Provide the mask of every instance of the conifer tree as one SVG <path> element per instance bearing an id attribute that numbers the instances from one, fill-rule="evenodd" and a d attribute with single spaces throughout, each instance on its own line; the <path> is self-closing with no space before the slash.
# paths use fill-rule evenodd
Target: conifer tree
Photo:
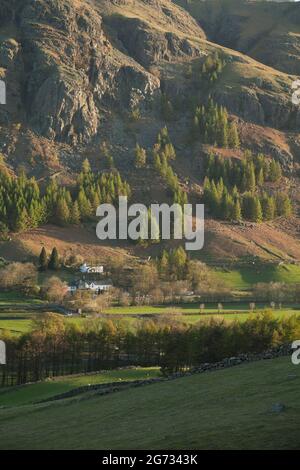
<path id="1" fill-rule="evenodd" d="M 273 158 L 270 163 L 269 170 L 269 179 L 271 182 L 275 182 L 279 180 L 280 179 L 282 175 L 280 163 L 275 161 Z"/>
<path id="2" fill-rule="evenodd" d="M 240 141 L 238 132 L 236 124 L 233 122 L 231 123 L 230 123 L 228 131 L 228 144 L 230 148 L 239 148 L 240 146 Z"/>
<path id="3" fill-rule="evenodd" d="M 20 232 L 24 231 L 28 229 L 30 224 L 29 223 L 29 217 L 25 206 L 22 208 L 17 208 L 15 219 L 14 229 L 16 232 Z"/>
<path id="4" fill-rule="evenodd" d="M 137 168 L 141 168 L 145 167 L 146 163 L 146 151 L 138 144 L 136 144 L 135 153 L 135 167 Z"/>
<path id="5" fill-rule="evenodd" d="M 70 219 L 70 223 L 74 225 L 79 225 L 80 223 L 80 212 L 79 208 L 78 203 L 79 202 L 75 201 L 71 209 Z"/>
<path id="6" fill-rule="evenodd" d="M 251 207 L 250 219 L 255 222 L 257 223 L 262 222 L 263 218 L 262 210 L 260 201 L 258 197 L 256 196 L 252 196 Z"/>
<path id="7" fill-rule="evenodd" d="M 183 247 L 179 247 L 179 248 L 172 250 L 169 256 L 169 264 L 171 271 L 176 278 L 180 279 L 184 278 L 185 274 L 185 270 L 187 261 L 187 255 Z"/>
<path id="8" fill-rule="evenodd" d="M 255 169 L 253 164 L 254 163 L 250 162 L 246 164 L 242 182 L 242 189 L 245 191 L 251 191 L 251 192 L 255 191 L 256 185 Z"/>
<path id="9" fill-rule="evenodd" d="M 60 225 L 65 225 L 69 223 L 70 219 L 70 211 L 66 200 L 62 197 L 58 199 L 58 200 L 56 208 L 56 215 L 55 213 L 57 223 Z"/>
<path id="10" fill-rule="evenodd" d="M 276 213 L 278 216 L 289 217 L 291 216 L 292 212 L 292 206 L 291 202 L 289 198 L 285 193 L 280 192 L 276 194 L 275 202 L 276 206 Z"/>
<path id="11" fill-rule="evenodd" d="M 49 261 L 48 268 L 52 270 L 58 270 L 60 266 L 58 252 L 56 248 L 57 247 L 54 247 L 51 254 Z"/>
<path id="12" fill-rule="evenodd" d="M 228 126 L 227 119 L 225 119 L 225 116 L 221 115 L 221 121 L 219 138 L 218 138 L 217 142 L 220 147 L 227 148 L 228 146 Z"/>
<path id="13" fill-rule="evenodd" d="M 262 197 L 261 203 L 262 207 L 263 215 L 263 219 L 269 221 L 269 220 L 273 220 L 275 216 L 275 212 L 276 210 L 274 198 L 272 196 L 268 196 L 268 195 L 264 193 Z"/>
<path id="14" fill-rule="evenodd" d="M 39 269 L 40 271 L 44 271 L 47 270 L 48 266 L 48 260 L 46 251 L 44 247 L 43 247 L 39 256 Z"/>
<path id="15" fill-rule="evenodd" d="M 159 172 L 161 171 L 161 162 L 160 157 L 158 153 L 157 152 L 154 156 L 154 165 L 155 169 Z"/>
<path id="16" fill-rule="evenodd" d="M 236 198 L 233 205 L 232 218 L 232 220 L 236 221 L 240 221 L 242 218 L 242 214 L 240 202 L 239 198 Z"/>
<path id="17" fill-rule="evenodd" d="M 263 168 L 261 168 L 258 173 L 257 180 L 257 185 L 261 187 L 262 185 L 263 187 L 264 181 L 264 175 Z"/>
<path id="18" fill-rule="evenodd" d="M 97 191 L 93 191 L 92 195 L 91 196 L 91 204 L 93 211 L 93 213 L 96 213 L 96 211 L 100 204 L 100 198 Z M 115 190 L 114 191 L 115 193 Z"/>
<path id="19" fill-rule="evenodd" d="M 91 172 L 91 168 L 89 160 L 87 158 L 83 161 L 82 166 L 82 172 L 86 174 L 90 173 Z"/>
<path id="20" fill-rule="evenodd" d="M 90 217 L 92 213 L 92 209 L 90 201 L 88 200 L 84 190 L 85 189 L 81 188 L 78 195 L 78 199 L 77 200 L 80 212 L 81 218 L 84 219 L 85 219 Z"/>

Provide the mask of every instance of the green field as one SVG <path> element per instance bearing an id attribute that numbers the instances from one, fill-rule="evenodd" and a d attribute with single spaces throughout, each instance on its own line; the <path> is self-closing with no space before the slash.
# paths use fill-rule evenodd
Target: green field
<path id="1" fill-rule="evenodd" d="M 17 334 L 19 333 L 23 333 L 31 330 L 32 326 L 32 321 L 30 320 L 18 319 L 8 320 L 4 320 L 0 318 L 0 330 L 7 330 Z"/>
<path id="2" fill-rule="evenodd" d="M 81 397 L 44 404 L 19 406 L 0 410 L 0 431 L 1 435 L 0 448 L 6 449 L 191 449 L 298 449 L 300 444 L 300 404 L 299 400 L 300 368 L 292 365 L 289 357 L 247 364 L 219 371 L 187 377 L 168 382 L 130 389 L 104 396 L 87 396 L 85 400 Z M 277 403 L 282 403 L 286 406 L 283 412 L 277 413 L 272 410 L 272 406 Z"/>
<path id="3" fill-rule="evenodd" d="M 173 322 L 195 323 L 212 318 L 221 318 L 230 321 L 244 321 L 251 316 L 257 314 L 259 310 L 252 313 L 248 310 L 244 304 L 233 307 L 229 305 L 225 307 L 223 311 L 219 314 L 216 306 L 205 309 L 200 315 L 198 304 L 193 306 L 160 307 L 126 307 L 128 308 L 117 307 L 110 310 L 110 316 L 103 316 L 103 320 L 109 318 L 115 321 L 121 321 L 133 327 L 135 326 L 136 322 L 146 319 L 159 319 L 162 315 L 166 318 L 172 318 Z M 11 319 L 0 319 L 0 331 L 7 330 L 14 334 L 20 334 L 31 330 L 32 326 L 32 322 L 30 318 L 26 319 L 21 319 L 17 318 Z M 274 318 L 280 318 L 300 314 L 300 308 L 296 306 L 293 308 L 286 308 L 274 311 Z M 81 325 L 89 319 L 78 317 L 66 317 L 67 322 Z"/>
<path id="4" fill-rule="evenodd" d="M 46 380 L 42 382 L 16 387 L 3 389 L 0 388 L 0 406 L 17 406 L 37 402 L 71 390 L 78 387 L 95 384 L 102 384 L 112 382 L 119 382 L 145 379 L 160 376 L 159 368 L 151 367 L 153 368 L 140 368 L 106 371 L 94 374 L 67 376 L 56 378 Z"/>
<path id="5" fill-rule="evenodd" d="M 249 267 L 241 267 L 238 269 L 216 269 L 215 271 L 218 279 L 224 281 L 229 288 L 240 290 L 248 289 L 258 283 L 281 282 L 288 283 L 286 284 L 300 283 L 300 266 L 296 265 L 282 265 L 280 266 L 264 264 L 265 265 L 258 264 L 257 266 Z"/>
<path id="6" fill-rule="evenodd" d="M 221 313 L 228 320 L 235 320 L 244 321 L 250 314 L 248 301 L 236 303 L 225 303 L 222 312 L 218 312 L 217 303 L 206 303 L 204 315 L 200 315 L 199 308 L 199 303 L 186 303 L 177 305 L 114 307 L 108 309 L 105 313 L 121 318 L 129 324 L 134 325 L 137 320 L 158 315 L 171 315 L 178 321 L 193 323 L 205 318 Z M 257 265 L 228 269 L 215 268 L 216 277 L 232 290 L 237 291 L 240 298 L 246 295 L 253 285 L 259 282 L 268 282 L 275 281 L 289 283 L 300 283 L 300 266 L 288 264 L 284 265 L 262 264 Z M 37 298 L 28 298 L 17 292 L 0 292 L 0 330 L 8 330 L 15 334 L 19 334 L 30 330 L 32 324 L 30 319 L 37 314 L 43 314 L 35 308 L 42 307 L 47 307 L 47 303 Z M 284 305 L 282 309 L 274 312 L 277 317 L 300 313 L 300 306 L 294 305 Z M 269 307 L 268 303 L 256 303 L 256 312 Z M 81 323 L 85 320 L 83 318 L 68 318 L 69 322 Z M 62 271 L 62 278 L 70 277 L 70 271 Z M 42 278 L 45 273 L 41 273 Z"/>
<path id="7" fill-rule="evenodd" d="M 35 305 L 39 305 L 45 303 L 41 300 L 36 298 L 27 297 L 23 294 L 20 292 L 13 291 L 9 292 L 2 292 L 4 291 L 0 292 L 0 307 L 3 306 L 7 307 L 17 305 L 19 304 L 27 306 Z"/>
<path id="8" fill-rule="evenodd" d="M 244 321 L 255 314 L 245 311 L 247 312 L 239 313 L 213 314 L 197 315 L 185 315 L 179 318 L 183 321 L 189 323 L 196 323 L 202 320 L 210 318 L 220 319 L 224 319 L 228 321 L 232 321 L 236 320 L 240 322 L 240 321 Z M 274 317 L 277 318 L 288 317 L 296 314 L 296 315 L 300 314 L 300 310 L 295 310 L 289 309 L 291 310 L 285 310 L 277 311 L 273 312 Z"/>

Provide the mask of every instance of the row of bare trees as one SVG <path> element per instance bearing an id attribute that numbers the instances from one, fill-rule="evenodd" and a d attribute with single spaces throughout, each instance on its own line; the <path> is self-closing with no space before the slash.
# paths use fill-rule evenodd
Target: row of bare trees
<path id="1" fill-rule="evenodd" d="M 203 320 L 192 326 L 179 322 L 174 319 L 155 321 L 150 320 L 138 323 L 134 328 L 126 323 L 95 318 L 86 320 L 79 325 L 65 321 L 61 315 L 47 314 L 36 320 L 32 331 L 19 337 L 14 337 L 2 331 L 1 336 L 7 347 L 7 364 L 0 369 L 0 385 L 7 386 L 41 380 L 47 377 L 103 370 L 128 365 L 159 366 L 168 373 L 192 367 L 204 362 L 214 362 L 244 352 L 259 352 L 273 346 L 292 341 L 300 337 L 300 319 L 296 316 L 280 319 L 276 319 L 271 312 L 264 312 L 243 322 L 227 322 L 223 320 Z"/>

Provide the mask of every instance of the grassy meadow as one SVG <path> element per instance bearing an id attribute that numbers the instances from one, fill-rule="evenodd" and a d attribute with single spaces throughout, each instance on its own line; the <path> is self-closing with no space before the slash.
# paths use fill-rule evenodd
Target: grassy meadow
<path id="1" fill-rule="evenodd" d="M 268 264 L 259 265 L 251 267 L 248 266 L 244 267 L 229 269 L 216 269 L 215 272 L 217 278 L 222 280 L 230 288 L 237 290 L 242 290 L 249 289 L 258 283 L 279 282 L 288 283 L 286 284 L 300 283 L 300 266 L 289 264 L 278 265 Z"/>
<path id="2" fill-rule="evenodd" d="M 300 406 L 298 396 L 300 381 L 300 368 L 291 364 L 289 356 L 277 359 L 256 362 L 214 372 L 181 378 L 174 381 L 155 384 L 140 388 L 129 389 L 105 396 L 88 395 L 44 404 L 30 404 L 22 405 L 15 397 L 10 403 L 10 407 L 0 409 L 0 429 L 1 437 L 0 448 L 5 449 L 133 449 L 256 449 L 297 449 L 300 444 Z M 280 413 L 273 411 L 273 405 L 277 403 L 283 403 L 284 409 Z"/>
<path id="3" fill-rule="evenodd" d="M 111 382 L 117 382 L 139 380 L 147 379 L 160 376 L 159 369 L 156 367 L 142 368 L 104 371 L 100 373 L 96 373 L 84 375 L 80 375 L 66 376 L 48 379 L 44 381 L 36 383 L 4 389 L 0 389 L 0 406 L 7 407 L 18 406 L 48 399 L 52 397 L 69 391 L 75 388 L 89 385 L 110 383 Z"/>
<path id="4" fill-rule="evenodd" d="M 206 308 L 200 314 L 198 304 L 187 308 L 186 306 L 162 307 L 154 307 L 150 308 L 142 306 L 138 308 L 134 307 L 120 308 L 117 307 L 109 310 L 109 314 L 103 315 L 102 320 L 111 319 L 115 321 L 122 321 L 134 328 L 137 322 L 147 320 L 163 318 L 165 319 L 169 318 L 173 321 L 193 324 L 202 321 L 206 321 L 211 318 L 224 319 L 228 321 L 244 321 L 248 318 L 262 311 L 263 309 L 250 312 L 244 304 L 239 305 L 234 308 L 227 306 L 219 313 L 217 307 Z M 25 333 L 31 330 L 33 326 L 33 322 L 31 318 L 23 319 L 18 318 L 10 319 L 0 319 L 0 331 L 7 330 L 14 334 L 20 334 Z M 274 318 L 280 318 L 300 314 L 300 307 L 295 306 L 294 308 L 285 308 L 274 311 Z M 88 318 L 78 317 L 67 317 L 66 322 L 81 325 L 88 320 Z"/>

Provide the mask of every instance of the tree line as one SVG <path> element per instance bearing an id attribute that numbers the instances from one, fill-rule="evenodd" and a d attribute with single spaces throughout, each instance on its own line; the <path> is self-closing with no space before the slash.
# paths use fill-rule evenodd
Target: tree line
<path id="1" fill-rule="evenodd" d="M 278 319 L 273 316 L 270 311 L 253 316 L 244 322 L 227 322 L 223 320 L 204 320 L 192 326 L 174 321 L 145 321 L 134 329 L 123 322 L 114 322 L 101 319 L 89 319 L 79 325 L 65 321 L 61 315 L 47 314 L 36 319 L 33 326 L 33 330 L 16 337 L 4 332 L 1 333 L 1 338 L 5 341 L 7 349 L 7 364 L 0 369 L 0 383 L 2 387 L 38 381 L 50 377 L 109 369 L 126 365 L 159 366 L 165 374 L 188 369 L 204 362 L 215 362 L 242 353 L 259 352 L 280 344 L 290 342 L 300 334 L 300 321 L 296 316 Z"/>
<path id="2" fill-rule="evenodd" d="M 165 127 L 158 133 L 157 141 L 153 147 L 153 165 L 155 169 L 165 181 L 171 193 L 173 198 L 173 202 L 182 205 L 187 204 L 188 200 L 187 193 L 181 189 L 178 178 L 169 162 L 176 159 L 176 152 L 169 136 L 167 127 Z"/>
<path id="3" fill-rule="evenodd" d="M 237 127 L 234 121 L 229 121 L 227 109 L 225 107 L 215 104 L 213 100 L 209 97 L 207 105 L 202 104 L 196 108 L 193 121 L 193 130 L 192 134 L 195 139 L 200 139 L 204 143 L 225 148 L 238 148 L 240 144 L 239 136 Z"/>
<path id="4" fill-rule="evenodd" d="M 292 213 L 292 204 L 288 195 L 281 191 L 271 194 L 262 189 L 265 182 L 278 182 L 282 176 L 281 164 L 273 159 L 268 159 L 262 154 L 254 156 L 249 152 L 246 152 L 243 160 L 227 158 L 227 159 L 211 154 L 205 159 L 205 178 L 203 188 L 203 199 L 214 216 L 221 219 L 239 221 L 243 219 L 255 222 L 260 222 L 264 220 L 272 220 L 277 217 L 282 216 L 289 217 Z"/>
<path id="5" fill-rule="evenodd" d="M 265 182 L 278 182 L 282 176 L 282 171 L 281 164 L 273 158 L 268 158 L 264 155 L 260 153 L 256 155 L 249 151 L 245 151 L 242 159 L 234 158 L 227 158 L 209 153 L 204 160 L 204 171 L 206 176 L 211 180 L 218 180 L 222 178 L 226 186 L 231 187 L 235 186 L 242 192 L 249 191 L 253 191 L 258 187 L 262 187 Z"/>
<path id="6" fill-rule="evenodd" d="M 42 191 L 34 177 L 28 179 L 23 172 L 19 177 L 12 176 L 5 172 L 0 172 L 0 214 L 1 224 L 0 229 L 3 238 L 9 231 L 18 232 L 37 227 L 43 224 L 50 222 L 61 225 L 68 224 L 76 225 L 83 221 L 89 220 L 94 214 L 99 204 L 104 203 L 117 203 L 119 194 L 130 196 L 130 187 L 121 177 L 118 172 L 104 173 L 92 173 L 88 160 L 85 160 L 75 186 L 72 191 L 58 185 L 53 178 Z"/>

